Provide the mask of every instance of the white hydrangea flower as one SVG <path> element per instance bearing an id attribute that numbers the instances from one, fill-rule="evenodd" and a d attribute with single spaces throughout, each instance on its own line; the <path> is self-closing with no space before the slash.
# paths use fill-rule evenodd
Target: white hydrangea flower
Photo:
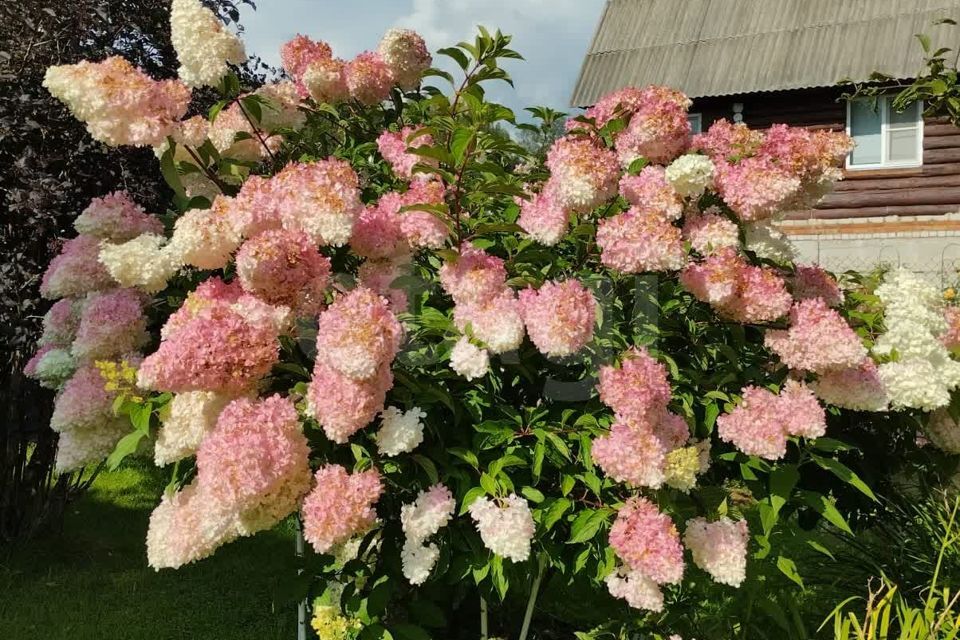
<path id="1" fill-rule="evenodd" d="M 502 501 L 502 507 L 486 497 L 480 497 L 470 505 L 469 512 L 475 523 L 485 546 L 495 554 L 516 562 L 526 561 L 530 554 L 532 538 L 535 532 L 535 525 L 527 501 L 513 493 Z"/>
<path id="2" fill-rule="evenodd" d="M 176 394 L 161 414 L 162 425 L 157 434 L 154 452 L 155 462 L 159 467 L 182 459 L 194 454 L 205 436 L 212 431 L 221 411 L 232 398 L 217 393 L 204 391 L 193 391 Z"/>
<path id="3" fill-rule="evenodd" d="M 170 13 L 171 40 L 180 63 L 179 76 L 191 89 L 206 86 L 216 86 L 229 70 L 228 63 L 241 64 L 247 58 L 243 43 L 238 36 L 226 30 L 223 24 L 212 11 L 204 7 L 200 0 L 172 0 Z"/>
<path id="4" fill-rule="evenodd" d="M 172 237 L 168 246 L 170 251 L 177 257 L 177 262 L 207 270 L 220 269 L 225 267 L 240 244 L 242 237 L 230 222 L 223 208 L 215 205 L 212 209 L 191 209 L 186 212 L 176 221 Z"/>
<path id="5" fill-rule="evenodd" d="M 630 570 L 622 567 L 607 576 L 605 580 L 609 593 L 614 597 L 626 600 L 631 607 L 656 612 L 663 611 L 663 594 L 658 584 L 637 570 Z"/>
<path id="6" fill-rule="evenodd" d="M 482 377 L 488 373 L 490 368 L 489 353 L 470 342 L 469 338 L 465 336 L 459 339 L 451 352 L 450 359 L 450 365 L 453 370 L 468 380 L 472 380 Z"/>
<path id="7" fill-rule="evenodd" d="M 712 185 L 715 166 L 709 157 L 698 154 L 686 154 L 678 157 L 665 169 L 665 178 L 682 197 L 697 197 Z"/>
<path id="8" fill-rule="evenodd" d="M 425 582 L 439 557 L 439 550 L 435 544 L 424 545 L 408 538 L 406 539 L 401 552 L 402 570 L 404 576 L 412 585 L 419 585 Z"/>
<path id="9" fill-rule="evenodd" d="M 60 474 L 76 470 L 85 465 L 99 463 L 113 451 L 118 441 L 130 431 L 129 421 L 125 418 L 120 418 L 93 425 L 88 425 L 81 428 L 68 429 L 60 433 L 55 464 L 55 473 Z"/>
<path id="10" fill-rule="evenodd" d="M 382 455 L 394 456 L 414 450 L 423 440 L 424 425 L 422 419 L 426 417 L 426 413 L 419 408 L 415 407 L 406 412 L 392 406 L 385 409 L 381 414 L 382 425 L 375 437 L 379 451 Z"/>
<path id="11" fill-rule="evenodd" d="M 797 249 L 784 233 L 767 223 L 749 223 L 744 226 L 746 248 L 755 253 L 758 257 L 778 262 L 787 262 L 794 261 L 797 256 Z"/>
<path id="12" fill-rule="evenodd" d="M 402 528 L 408 538 L 418 542 L 422 542 L 432 535 L 436 533 L 450 521 L 457 503 L 447 487 L 437 483 L 425 491 L 421 491 L 414 503 L 402 506 L 400 516 Z"/>
<path id="13" fill-rule="evenodd" d="M 100 246 L 99 260 L 106 268 L 109 274 L 123 287 L 137 287 L 147 293 L 155 293 L 165 288 L 168 281 L 178 270 L 181 265 L 174 254 L 165 246 L 166 238 L 156 234 L 143 234 L 123 243 L 102 242 Z"/>
<path id="14" fill-rule="evenodd" d="M 889 272 L 876 292 L 884 306 L 886 332 L 879 337 L 873 349 L 875 355 L 891 357 L 895 356 L 896 360 L 880 364 L 878 368 L 879 377 L 886 389 L 893 409 L 914 408 L 929 411 L 949 405 L 951 391 L 960 385 L 960 363 L 951 359 L 948 351 L 938 338 L 947 327 L 943 312 L 943 299 L 935 284 L 903 268 Z"/>
<path id="15" fill-rule="evenodd" d="M 46 352 L 36 364 L 35 377 L 44 388 L 57 389 L 74 373 L 77 365 L 76 361 L 68 349 L 54 348 Z"/>
<path id="16" fill-rule="evenodd" d="M 703 518 L 695 518 L 687 521 L 683 540 L 685 545 L 691 552 L 695 564 L 712 576 L 715 581 L 738 588 L 745 578 L 747 545 L 749 535 L 746 520 L 735 521 L 725 517 L 715 522 L 708 522 Z"/>

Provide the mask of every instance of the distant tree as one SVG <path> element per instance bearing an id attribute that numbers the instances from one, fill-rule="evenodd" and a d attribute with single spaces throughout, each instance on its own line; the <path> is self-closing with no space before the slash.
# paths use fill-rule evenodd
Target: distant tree
<path id="1" fill-rule="evenodd" d="M 547 151 L 556 139 L 564 135 L 567 114 L 545 107 L 533 107 L 524 109 L 539 119 L 539 124 L 530 124 L 524 123 L 517 126 L 520 130 L 519 143 L 534 156 L 542 160 L 546 155 Z"/>
<path id="2" fill-rule="evenodd" d="M 121 55 L 157 79 L 176 76 L 177 60 L 169 40 L 169 0 L 17 0 L 0 4 L 0 167 L 0 197 L 4 206 L 0 226 L 0 494 L 0 541 L 27 534 L 58 513 L 67 498 L 84 483 L 77 477 L 54 478 L 51 472 L 57 436 L 48 428 L 52 395 L 21 375 L 22 366 L 32 354 L 47 303 L 40 298 L 38 288 L 44 268 L 59 248 L 59 238 L 72 236 L 71 221 L 95 197 L 123 188 L 149 210 L 162 213 L 171 194 L 156 171 L 157 160 L 151 149 L 111 148 L 93 141 L 76 119 L 40 85 L 47 66 Z M 253 4 L 251 0 L 205 0 L 226 22 L 239 20 L 238 3 Z"/>

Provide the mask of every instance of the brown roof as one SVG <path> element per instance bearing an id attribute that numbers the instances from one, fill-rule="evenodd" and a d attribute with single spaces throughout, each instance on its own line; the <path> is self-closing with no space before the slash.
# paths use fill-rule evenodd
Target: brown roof
<path id="1" fill-rule="evenodd" d="M 691 98 L 832 85 L 844 78 L 865 81 L 874 70 L 901 78 L 914 77 L 922 66 L 922 49 L 913 34 L 929 34 L 935 46 L 956 47 L 960 27 L 932 26 L 933 21 L 947 16 L 960 20 L 960 0 L 608 0 L 584 63 L 571 102 L 573 106 L 588 106 L 610 91 L 629 85 L 663 84 L 684 90 Z"/>

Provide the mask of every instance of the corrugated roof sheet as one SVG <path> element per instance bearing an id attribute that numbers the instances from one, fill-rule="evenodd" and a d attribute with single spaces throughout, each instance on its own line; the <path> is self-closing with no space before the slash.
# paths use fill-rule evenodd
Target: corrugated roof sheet
<path id="1" fill-rule="evenodd" d="M 960 30 L 946 25 L 932 26 L 933 21 L 947 16 L 960 20 L 960 0 L 608 0 L 581 71 L 571 102 L 575 106 L 588 106 L 610 91 L 629 85 L 665 84 L 685 91 L 691 98 L 833 85 L 842 79 L 866 80 L 874 70 L 902 78 L 913 77 L 921 68 L 923 55 L 914 34 L 929 33 L 935 45 L 955 48 Z"/>

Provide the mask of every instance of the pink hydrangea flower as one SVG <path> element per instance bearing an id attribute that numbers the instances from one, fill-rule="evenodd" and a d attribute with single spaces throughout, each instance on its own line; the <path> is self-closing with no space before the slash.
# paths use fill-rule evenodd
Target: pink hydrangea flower
<path id="1" fill-rule="evenodd" d="M 316 313 L 322 308 L 324 300 L 323 296 L 328 282 L 331 266 L 329 259 L 321 255 L 305 234 L 294 231 L 276 229 L 263 232 L 243 243 L 236 256 L 236 268 L 238 280 L 244 290 L 273 305 L 283 305 L 297 310 L 302 314 Z"/>
<path id="2" fill-rule="evenodd" d="M 422 248 L 439 249 L 445 245 L 451 234 L 451 229 L 446 220 L 440 218 L 432 212 L 416 208 L 415 205 L 440 205 L 444 203 L 445 187 L 439 180 L 415 180 L 401 197 L 401 206 L 412 208 L 400 213 L 400 229 L 410 246 L 414 248 Z"/>
<path id="3" fill-rule="evenodd" d="M 518 348 L 522 342 L 525 331 L 518 298 L 515 292 L 508 288 L 502 288 L 500 292 L 485 300 L 457 303 L 454 309 L 454 322 L 458 329 L 465 332 L 469 330 L 475 338 L 482 342 L 491 353 L 498 354 Z"/>
<path id="4" fill-rule="evenodd" d="M 156 570 L 163 568 L 177 568 L 212 555 L 216 549 L 238 537 L 234 520 L 229 513 L 206 499 L 198 483 L 194 482 L 174 494 L 164 494 L 159 505 L 155 508 L 150 517 L 146 543 L 148 564 Z"/>
<path id="5" fill-rule="evenodd" d="M 504 499 L 495 501 L 483 496 L 475 500 L 469 507 L 469 512 L 477 527 L 484 545 L 496 555 L 520 563 L 530 558 L 531 542 L 535 532 L 535 522 L 526 500 L 512 493 Z"/>
<path id="6" fill-rule="evenodd" d="M 112 405 L 117 393 L 106 390 L 106 382 L 93 364 L 85 364 L 79 368 L 65 384 L 55 400 L 50 424 L 53 431 L 62 432 L 74 429 L 93 428 L 101 424 L 114 420 Z"/>
<path id="7" fill-rule="evenodd" d="M 214 430 L 203 439 L 197 452 L 197 477 L 209 499 L 236 513 L 252 528 L 260 529 L 260 524 L 273 524 L 296 510 L 299 501 L 310 488 L 309 445 L 300 427 L 296 410 L 289 399 L 275 395 L 262 400 L 243 398 L 232 401 L 221 411 Z"/>
<path id="8" fill-rule="evenodd" d="M 144 233 L 164 234 L 164 226 L 160 219 L 147 213 L 144 209 L 134 202 L 126 191 L 118 191 L 99 198 L 94 198 L 87 207 L 74 222 L 74 226 L 78 233 L 118 242 L 124 242 Z"/>
<path id="9" fill-rule="evenodd" d="M 844 295 L 835 278 L 819 266 L 813 265 L 796 265 L 792 285 L 794 300 L 821 299 L 830 307 L 836 307 L 843 303 Z"/>
<path id="10" fill-rule="evenodd" d="M 590 138 L 566 136 L 555 141 L 547 154 L 546 165 L 552 174 L 547 187 L 552 190 L 554 200 L 558 206 L 579 212 L 587 212 L 601 205 L 616 194 L 620 170 L 614 153 Z"/>
<path id="11" fill-rule="evenodd" d="M 176 123 L 185 115 L 191 96 L 189 88 L 178 80 L 153 80 L 122 57 L 112 56 L 98 62 L 83 61 L 72 65 L 51 66 L 47 69 L 43 84 L 53 96 L 62 101 L 76 118 L 87 125 L 87 129 L 93 138 L 108 145 L 157 146 L 174 132 Z"/>
<path id="12" fill-rule="evenodd" d="M 568 280 L 558 283 L 546 281 L 538 290 L 529 289 L 519 292 L 519 309 L 530 338 L 541 352 L 549 356 L 563 357 L 576 353 L 592 339 L 596 315 L 596 302 L 592 293 L 576 280 Z"/>
<path id="13" fill-rule="evenodd" d="M 793 369 L 822 373 L 834 369 L 841 369 L 858 366 L 867 355 L 867 350 L 855 332 L 837 312 L 829 308 L 821 297 L 798 301 L 790 310 L 790 328 L 786 330 L 768 330 L 765 337 L 765 345 L 779 356 L 786 365 Z"/>
<path id="14" fill-rule="evenodd" d="M 727 248 L 737 248 L 740 244 L 738 227 L 731 221 L 719 213 L 708 210 L 701 214 L 686 215 L 682 232 L 684 240 L 690 243 L 692 249 L 705 256 L 711 255 Z"/>
<path id="15" fill-rule="evenodd" d="M 370 379 L 356 380 L 348 377 L 317 359 L 307 394 L 307 413 L 316 419 L 329 439 L 339 444 L 346 443 L 350 436 L 369 424 L 383 410 L 387 391 L 393 386 L 393 377 L 388 365 L 382 365 Z"/>
<path id="16" fill-rule="evenodd" d="M 358 268 L 358 281 L 360 285 L 373 291 L 387 299 L 389 303 L 391 311 L 396 314 L 405 312 L 408 307 L 408 300 L 406 291 L 401 288 L 395 288 L 391 286 L 398 278 L 409 273 L 409 262 L 403 257 L 396 260 L 367 260 Z"/>
<path id="17" fill-rule="evenodd" d="M 670 517 L 660 512 L 655 504 L 642 497 L 630 498 L 618 511 L 616 519 L 610 530 L 609 542 L 619 558 L 632 570 L 637 571 L 657 584 L 674 584 L 680 582 L 684 571 L 683 550 L 678 532 Z"/>
<path id="18" fill-rule="evenodd" d="M 570 212 L 558 204 L 553 195 L 553 189 L 545 189 L 526 200 L 517 197 L 516 201 L 520 208 L 520 213 L 517 223 L 523 230 L 539 243 L 549 246 L 556 245 L 562 238 L 569 226 Z"/>
<path id="19" fill-rule="evenodd" d="M 295 81 L 302 95 L 306 95 L 302 82 L 304 73 L 311 64 L 324 60 L 329 60 L 332 56 L 332 49 L 326 42 L 313 40 L 306 36 L 297 34 L 294 38 L 283 44 L 280 49 L 281 63 L 284 69 Z"/>
<path id="20" fill-rule="evenodd" d="M 611 428 L 609 434 L 596 438 L 591 448 L 591 455 L 593 459 L 606 475 L 617 482 L 625 483 L 633 487 L 643 487 L 658 488 L 663 484 L 665 456 L 668 450 L 663 440 L 650 428 L 644 424 L 634 425 L 626 422 L 618 421 Z"/>
<path id="21" fill-rule="evenodd" d="M 251 175 L 245 180 L 236 196 L 232 198 L 222 196 L 231 225 L 241 238 L 250 238 L 263 231 L 281 227 L 281 214 L 282 196 L 278 191 L 279 182 L 259 175 Z"/>
<path id="22" fill-rule="evenodd" d="M 817 396 L 826 403 L 843 408 L 861 411 L 885 411 L 889 403 L 889 397 L 879 374 L 877 366 L 871 358 L 867 357 L 859 364 L 850 368 L 830 370 L 822 374 L 811 385 Z"/>
<path id="23" fill-rule="evenodd" d="M 671 392 L 665 366 L 657 361 L 642 347 L 632 347 L 623 354 L 619 368 L 612 366 L 604 366 L 600 368 L 598 389 L 601 401 L 613 410 L 619 417 L 636 422 L 644 422 L 652 413 L 665 407 L 670 400 Z"/>
<path id="24" fill-rule="evenodd" d="M 628 119 L 644 105 L 647 93 L 643 89 L 636 87 L 625 87 L 601 97 L 595 104 L 584 111 L 584 118 L 593 119 L 597 128 L 602 128 L 615 118 L 624 118 Z M 567 125 L 568 130 L 579 128 L 583 125 L 573 120 L 568 120 Z"/>
<path id="25" fill-rule="evenodd" d="M 503 260 L 469 245 L 462 248 L 455 262 L 444 262 L 439 271 L 441 285 L 457 304 L 484 301 L 498 294 L 504 289 L 507 275 Z"/>
<path id="26" fill-rule="evenodd" d="M 644 158 L 655 164 L 667 164 L 682 153 L 689 147 L 691 139 L 691 127 L 686 113 L 690 102 L 683 94 L 665 87 L 650 86 L 644 89 L 643 104 L 630 119 L 626 129 L 617 135 L 614 142 L 620 162 L 625 167 L 630 165 L 635 159 Z"/>
<path id="27" fill-rule="evenodd" d="M 730 247 L 713 253 L 700 262 L 688 265 L 680 275 L 680 283 L 698 299 L 710 304 L 723 316 L 741 323 L 763 323 L 775 320 L 789 312 L 792 299 L 782 278 L 769 268 L 750 265 Z"/>
<path id="28" fill-rule="evenodd" d="M 732 123 L 724 118 L 714 122 L 706 132 L 698 134 L 693 138 L 691 149 L 702 151 L 718 162 L 732 162 L 738 159 L 755 155 L 763 143 L 764 135 L 762 131 L 752 130 L 744 123 Z"/>
<path id="29" fill-rule="evenodd" d="M 617 598 L 624 599 L 633 608 L 658 612 L 662 611 L 664 603 L 663 594 L 658 584 L 646 576 L 640 571 L 626 570 L 622 567 L 606 576 L 605 581 L 610 595 Z"/>
<path id="30" fill-rule="evenodd" d="M 118 289 L 105 292 L 89 294 L 84 304 L 76 337 L 71 348 L 73 354 L 76 358 L 93 360 L 110 358 L 141 349 L 149 340 L 149 335 L 146 330 L 147 321 L 142 309 L 144 300 L 141 294 L 132 289 Z"/>
<path id="31" fill-rule="evenodd" d="M 99 260 L 100 239 L 89 235 L 81 235 L 64 242 L 60 254 L 53 258 L 44 273 L 39 290 L 44 298 L 51 299 L 80 295 L 90 292 L 113 287 L 116 283 Z"/>
<path id="32" fill-rule="evenodd" d="M 363 52 L 347 63 L 345 71 L 346 84 L 351 97 L 366 105 L 374 105 L 384 100 L 388 97 L 395 80 L 385 60 L 379 53 L 369 52 Z"/>
<path id="33" fill-rule="evenodd" d="M 332 367 L 344 375 L 355 380 L 364 380 L 375 376 L 382 365 L 391 363 L 399 348 L 403 330 L 385 299 L 368 289 L 361 287 L 341 296 L 319 316 L 317 334 L 317 361 Z"/>
<path id="34" fill-rule="evenodd" d="M 308 163 L 291 163 L 271 179 L 277 185 L 267 193 L 280 201 L 268 208 L 279 211 L 282 226 L 287 229 L 304 231 L 314 243 L 336 246 L 345 245 L 350 238 L 353 226 L 363 207 L 360 198 L 358 176 L 347 161 L 331 158 Z"/>
<path id="35" fill-rule="evenodd" d="M 415 89 L 419 83 L 423 73 L 431 67 L 432 57 L 423 38 L 416 32 L 408 29 L 392 28 L 385 33 L 379 44 L 378 53 L 384 61 L 397 85 L 403 90 L 408 91 Z"/>
<path id="36" fill-rule="evenodd" d="M 619 187 L 620 193 L 630 204 L 635 206 L 646 215 L 656 216 L 664 220 L 671 221 L 679 219 L 683 212 L 683 199 L 666 179 L 664 168 L 656 165 L 645 166 L 638 175 L 626 175 L 620 180 Z"/>
<path id="37" fill-rule="evenodd" d="M 383 195 L 375 205 L 368 205 L 359 216 L 354 226 L 349 246 L 357 255 L 372 259 L 390 259 L 410 252 L 410 248 L 401 227 L 403 216 L 399 211 L 402 205 L 403 195 L 395 192 L 388 192 Z"/>
<path id="38" fill-rule="evenodd" d="M 276 331 L 273 327 L 252 324 L 239 313 L 224 305 L 211 305 L 193 317 L 185 320 L 174 332 L 161 342 L 157 350 L 145 359 L 138 373 L 138 385 L 148 389 L 174 392 L 195 391 L 217 391 L 240 394 L 255 386 L 270 370 L 279 357 L 279 344 Z"/>
<path id="39" fill-rule="evenodd" d="M 745 578 L 747 546 L 749 533 L 746 520 L 734 521 L 725 517 L 716 521 L 708 522 L 703 518 L 695 518 L 687 521 L 683 539 L 685 546 L 690 549 L 695 564 L 711 575 L 716 582 L 739 588 Z"/>
<path id="40" fill-rule="evenodd" d="M 328 464 L 316 471 L 314 487 L 304 500 L 302 509 L 304 536 L 318 553 L 328 553 L 335 545 L 345 542 L 355 535 L 366 531 L 374 524 L 376 517 L 375 505 L 383 489 L 378 472 L 373 469 L 351 474 L 340 465 Z"/>
<path id="41" fill-rule="evenodd" d="M 436 160 L 408 152 L 408 148 L 413 148 L 433 145 L 433 137 L 428 133 L 424 133 L 422 127 L 404 127 L 398 132 L 384 131 L 377 139 L 378 148 L 381 154 L 390 165 L 395 174 L 400 177 L 409 180 L 414 177 L 413 168 L 417 163 L 430 164 L 436 164 Z"/>
<path id="42" fill-rule="evenodd" d="M 301 79 L 302 85 L 312 98 L 318 102 L 335 103 L 345 100 L 349 95 L 346 78 L 346 63 L 340 58 L 324 58 L 315 60 L 308 65 Z"/>
<path id="43" fill-rule="evenodd" d="M 941 337 L 941 341 L 947 349 L 953 350 L 960 347 L 960 307 L 948 306 L 944 311 L 944 316 L 947 326 L 947 330 Z"/>
<path id="44" fill-rule="evenodd" d="M 80 309 L 82 305 L 72 298 L 64 298 L 53 304 L 43 318 L 43 333 L 40 340 L 40 344 L 61 347 L 67 346 L 74 340 L 80 321 Z"/>
<path id="45" fill-rule="evenodd" d="M 739 218 L 748 222 L 766 220 L 782 210 L 791 199 L 797 195 L 800 187 L 800 180 L 764 157 L 751 157 L 734 164 L 718 163 L 716 167 L 715 183 L 718 191 L 725 201 Z"/>
<path id="46" fill-rule="evenodd" d="M 719 309 L 721 313 L 740 323 L 759 323 L 770 322 L 787 314 L 791 307 L 792 299 L 782 278 L 770 268 L 749 265 L 741 271 L 736 296 L 730 301 Z"/>
<path id="47" fill-rule="evenodd" d="M 809 389 L 800 383 L 793 383 L 785 386 L 778 396 L 765 389 L 751 386 L 742 389 L 742 402 L 732 411 L 717 418 L 718 434 L 721 440 L 732 443 L 735 447 L 744 453 L 772 460 L 780 459 L 785 455 L 787 437 L 793 435 L 814 438 L 824 434 L 826 428 L 825 413 Z"/>
<path id="48" fill-rule="evenodd" d="M 626 212 L 600 221 L 597 231 L 597 244 L 601 250 L 601 260 L 604 265 L 622 273 L 639 273 L 655 271 L 674 271 L 683 268 L 686 261 L 686 254 L 681 235 L 681 230 L 657 215 L 649 214 L 637 207 L 632 207 Z"/>

